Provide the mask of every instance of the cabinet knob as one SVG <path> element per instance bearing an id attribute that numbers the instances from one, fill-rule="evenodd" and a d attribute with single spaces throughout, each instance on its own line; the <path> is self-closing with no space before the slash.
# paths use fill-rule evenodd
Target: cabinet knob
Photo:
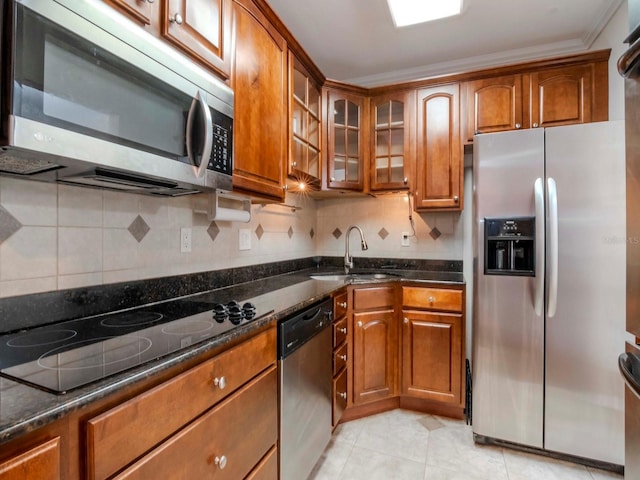
<path id="1" fill-rule="evenodd" d="M 432 304 L 433 304 L 435 299 L 433 298 L 435 297 L 431 296 L 428 299 L 429 303 Z"/>
<path id="2" fill-rule="evenodd" d="M 520 123 L 516 123 L 515 126 L 516 129 L 520 129 L 521 128 L 521 124 Z"/>
<path id="3" fill-rule="evenodd" d="M 363 325 L 362 321 L 358 321 L 357 324 L 358 327 L 362 327 Z"/>
<path id="4" fill-rule="evenodd" d="M 336 181 L 335 180 L 335 177 L 331 177 L 330 180 L 332 182 Z"/>
<path id="5" fill-rule="evenodd" d="M 408 177 L 404 177 L 403 182 L 405 185 L 408 184 Z"/>
<path id="6" fill-rule="evenodd" d="M 537 123 L 533 123 L 533 128 L 538 128 L 539 126 L 540 125 L 536 122 Z"/>
<path id="7" fill-rule="evenodd" d="M 338 392 L 338 396 L 345 400 L 347 399 L 347 395 L 346 392 Z"/>
<path id="8" fill-rule="evenodd" d="M 218 387 L 221 391 L 222 390 L 226 387 L 226 379 L 223 375 L 222 377 L 216 377 L 214 380 L 214 386 Z"/>
<path id="9" fill-rule="evenodd" d="M 295 161 L 291 163 L 292 167 L 296 167 L 297 166 L 297 162 Z"/>
<path id="10" fill-rule="evenodd" d="M 178 13 L 176 13 L 176 14 L 170 17 L 169 20 L 172 23 L 177 23 L 175 24 L 180 25 L 183 23 L 183 19 L 181 15 Z"/>
<path id="11" fill-rule="evenodd" d="M 344 334 L 347 334 L 347 328 L 345 327 L 343 328 L 339 328 L 338 331 Z"/>
<path id="12" fill-rule="evenodd" d="M 459 202 L 459 195 L 458 197 L 457 195 L 453 197 L 454 202 L 457 203 Z"/>
<path id="13" fill-rule="evenodd" d="M 214 464 L 221 469 L 221 470 L 225 468 L 227 463 L 227 459 L 226 456 L 223 455 L 219 457 L 217 455 L 214 460 Z"/>
<path id="14" fill-rule="evenodd" d="M 282 186 L 282 189 L 285 191 L 289 190 L 288 189 L 288 184 L 287 186 L 286 184 Z"/>
<path id="15" fill-rule="evenodd" d="M 339 355 L 339 357 L 341 360 L 346 362 L 347 360 L 347 355 L 345 354 L 343 355 Z"/>
<path id="16" fill-rule="evenodd" d="M 338 306 L 342 308 L 347 308 L 347 302 L 338 302 Z"/>
<path id="17" fill-rule="evenodd" d="M 406 324 L 410 323 L 409 322 L 409 319 L 406 317 L 403 318 L 403 323 Z"/>

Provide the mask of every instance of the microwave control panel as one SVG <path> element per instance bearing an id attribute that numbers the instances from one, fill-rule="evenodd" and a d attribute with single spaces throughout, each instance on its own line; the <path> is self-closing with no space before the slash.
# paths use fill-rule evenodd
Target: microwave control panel
<path id="1" fill-rule="evenodd" d="M 211 155 L 209 160 L 208 169 L 227 174 L 232 175 L 233 164 L 232 160 L 233 124 L 233 119 L 219 112 L 212 109 L 211 111 L 213 123 L 213 145 Z"/>

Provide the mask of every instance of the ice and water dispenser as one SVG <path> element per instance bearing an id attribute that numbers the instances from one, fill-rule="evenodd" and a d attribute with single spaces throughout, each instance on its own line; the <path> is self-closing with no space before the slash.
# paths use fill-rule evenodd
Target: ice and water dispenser
<path id="1" fill-rule="evenodd" d="M 489 275 L 528 276 L 535 276 L 535 248 L 534 244 L 535 234 L 535 217 L 520 217 L 518 218 L 485 218 L 484 222 L 485 230 L 484 234 L 485 252 L 485 265 L 484 274 Z"/>

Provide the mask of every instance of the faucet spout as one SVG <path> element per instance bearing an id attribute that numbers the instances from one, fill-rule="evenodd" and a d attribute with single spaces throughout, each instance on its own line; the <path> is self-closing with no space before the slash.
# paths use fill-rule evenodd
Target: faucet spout
<path id="1" fill-rule="evenodd" d="M 345 274 L 348 274 L 350 269 L 354 266 L 353 260 L 350 254 L 349 245 L 349 237 L 352 230 L 355 229 L 359 232 L 361 243 L 361 250 L 367 250 L 368 246 L 363 233 L 362 229 L 357 225 L 351 225 L 347 230 L 345 240 L 345 245 L 344 268 Z"/>

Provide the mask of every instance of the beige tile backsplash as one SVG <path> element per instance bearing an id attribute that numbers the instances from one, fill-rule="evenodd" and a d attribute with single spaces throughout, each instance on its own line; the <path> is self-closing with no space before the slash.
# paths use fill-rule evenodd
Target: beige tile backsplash
<path id="1" fill-rule="evenodd" d="M 211 222 L 205 215 L 193 213 L 193 197 L 160 198 L 19 180 L 1 177 L 0 182 L 0 204 L 22 226 L 0 244 L 0 298 L 54 290 L 213 270 L 320 255 L 344 256 L 345 233 L 350 224 L 362 226 L 369 245 L 369 251 L 361 252 L 357 233 L 352 233 L 351 244 L 354 256 L 445 259 L 462 260 L 462 215 L 453 213 L 413 214 L 417 236 L 410 238 L 410 247 L 401 247 L 401 232 L 411 232 L 407 196 L 347 198 L 315 200 L 289 193 L 286 202 L 303 208 L 296 211 L 277 205 L 253 205 L 250 223 L 216 222 L 218 231 L 213 240 L 208 232 Z M 180 253 L 180 228 L 192 228 L 192 253 Z M 239 228 L 251 229 L 251 250 L 240 251 L 238 243 Z M 136 240 L 130 227 L 139 215 L 149 229 L 135 230 L 140 241 Z M 430 234 L 434 227 L 442 234 L 435 241 Z M 343 233 L 336 239 L 333 234 L 337 227 Z M 379 233 L 383 228 L 388 234 L 383 240 Z M 0 218 L 0 234 L 4 226 Z"/>

